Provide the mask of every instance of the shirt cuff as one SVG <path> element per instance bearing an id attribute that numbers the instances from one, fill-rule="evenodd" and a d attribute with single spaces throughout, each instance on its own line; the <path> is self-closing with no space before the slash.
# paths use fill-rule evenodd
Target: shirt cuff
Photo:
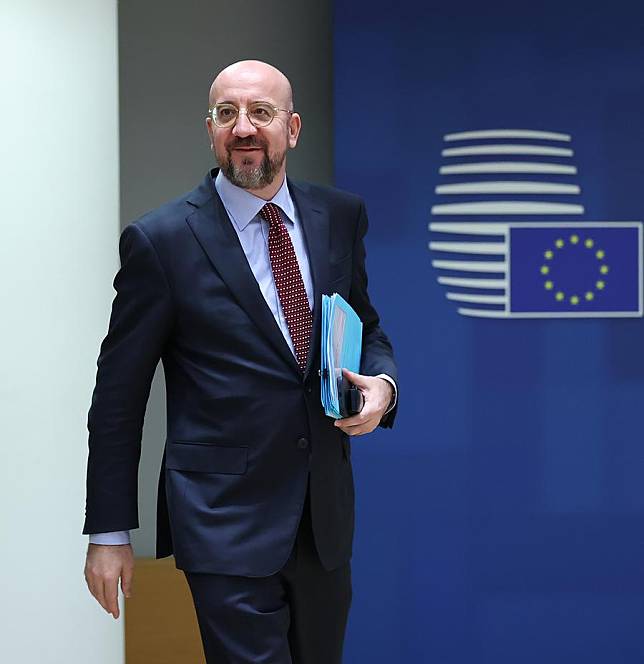
<path id="1" fill-rule="evenodd" d="M 127 529 L 126 531 L 119 531 L 102 533 L 92 534 L 89 535 L 89 544 L 112 545 L 122 545 L 130 543 L 130 533 Z"/>
<path id="2" fill-rule="evenodd" d="M 386 374 L 378 374 L 376 377 L 380 378 L 390 383 L 393 389 L 393 395 L 390 403 L 387 409 L 384 414 L 386 415 L 388 413 L 396 406 L 397 402 L 397 387 L 395 381 L 391 377 Z"/>

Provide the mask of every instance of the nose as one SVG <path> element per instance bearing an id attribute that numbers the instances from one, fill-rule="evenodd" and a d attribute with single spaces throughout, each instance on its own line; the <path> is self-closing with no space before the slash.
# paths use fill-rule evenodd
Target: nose
<path id="1" fill-rule="evenodd" d="M 236 122 L 233 128 L 233 134 L 238 137 L 242 138 L 247 136 L 256 134 L 257 130 L 248 118 L 246 109 L 240 109 Z"/>

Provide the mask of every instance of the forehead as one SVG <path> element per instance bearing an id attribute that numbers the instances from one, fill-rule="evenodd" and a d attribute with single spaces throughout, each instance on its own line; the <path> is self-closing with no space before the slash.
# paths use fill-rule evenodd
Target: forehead
<path id="1" fill-rule="evenodd" d="M 215 83 L 214 89 L 215 103 L 226 101 L 245 103 L 256 100 L 265 100 L 283 104 L 284 91 L 282 82 L 275 76 L 271 76 L 270 73 L 262 73 L 250 71 L 244 72 L 222 73 Z"/>

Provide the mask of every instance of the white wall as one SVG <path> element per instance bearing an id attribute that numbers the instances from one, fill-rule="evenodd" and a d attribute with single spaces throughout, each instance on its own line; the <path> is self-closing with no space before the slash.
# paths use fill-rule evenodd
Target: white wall
<path id="1" fill-rule="evenodd" d="M 94 379 L 98 345 L 105 332 L 112 294 L 111 283 L 117 265 L 118 205 L 117 0 L 0 0 L 0 126 L 2 134 L 0 165 L 0 428 L 2 459 L 0 466 L 0 508 L 2 591 L 0 606 L 0 661 L 14 664 L 103 663 L 116 664 L 123 661 L 123 629 L 90 597 L 82 574 L 87 537 L 82 535 L 86 449 L 86 416 Z"/>

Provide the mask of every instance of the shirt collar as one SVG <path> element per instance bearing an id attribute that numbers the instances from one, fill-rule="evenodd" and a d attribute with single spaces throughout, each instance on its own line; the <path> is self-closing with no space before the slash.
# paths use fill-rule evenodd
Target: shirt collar
<path id="1" fill-rule="evenodd" d="M 243 231 L 248 225 L 259 213 L 262 208 L 266 203 L 271 202 L 278 206 L 284 215 L 286 220 L 293 223 L 295 218 L 294 204 L 288 189 L 286 178 L 285 177 L 282 185 L 271 201 L 266 201 L 231 183 L 223 174 L 220 169 L 215 179 L 215 187 L 229 215 L 239 231 Z"/>

